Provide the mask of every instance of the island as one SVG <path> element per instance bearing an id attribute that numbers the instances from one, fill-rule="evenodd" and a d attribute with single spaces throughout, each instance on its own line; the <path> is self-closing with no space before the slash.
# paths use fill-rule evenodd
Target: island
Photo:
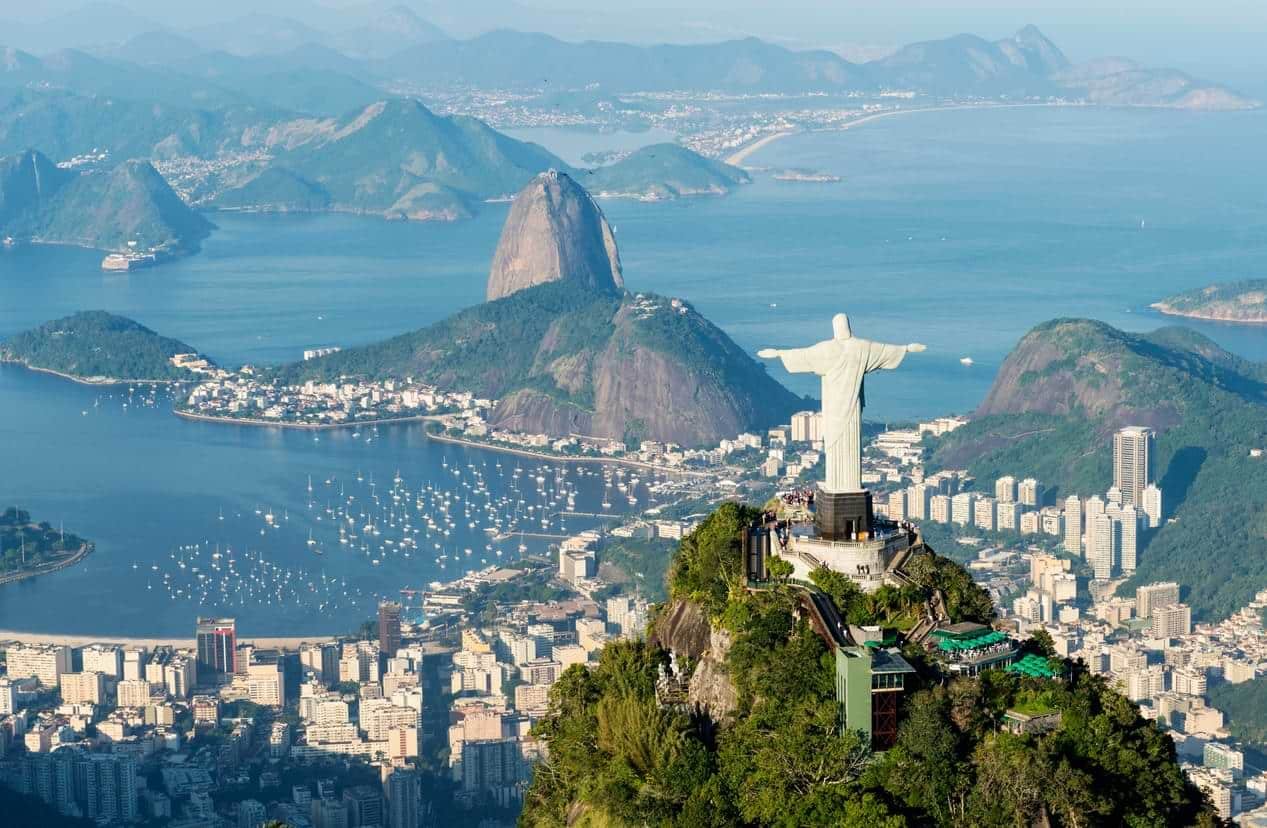
<path id="1" fill-rule="evenodd" d="M 219 373 L 219 369 L 209 360 L 199 355 L 193 347 L 177 340 L 162 336 L 133 320 L 102 311 L 86 311 L 49 322 L 0 342 L 0 361 L 20 364 L 32 370 L 50 373 L 85 384 L 150 383 L 186 382 Z"/>
<path id="2" fill-rule="evenodd" d="M 1267 324 L 1267 278 L 1213 284 L 1205 287 L 1177 294 L 1152 304 L 1151 307 L 1166 315 L 1243 324 Z"/>
<path id="3" fill-rule="evenodd" d="M 808 183 L 836 183 L 841 181 L 840 176 L 807 168 L 789 168 L 775 171 L 772 177 L 778 181 Z"/>
<path id="4" fill-rule="evenodd" d="M 29 513 L 13 506 L 0 513 L 0 585 L 56 571 L 77 563 L 91 552 L 93 545 L 75 535 L 53 527 L 46 522 L 34 523 Z"/>
<path id="5" fill-rule="evenodd" d="M 5 194 L 0 206 L 0 235 L 10 247 L 24 242 L 69 245 L 107 251 L 102 267 L 107 270 L 131 270 L 195 251 L 212 229 L 210 222 L 186 205 L 148 161 L 127 161 L 105 171 L 79 171 L 60 167 L 39 151 L 31 150 L 0 159 L 0 191 Z"/>

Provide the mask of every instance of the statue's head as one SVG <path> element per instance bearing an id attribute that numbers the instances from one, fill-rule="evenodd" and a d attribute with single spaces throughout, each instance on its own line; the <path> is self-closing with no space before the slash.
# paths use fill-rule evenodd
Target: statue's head
<path id="1" fill-rule="evenodd" d="M 852 334 L 848 318 L 846 314 L 842 313 L 837 313 L 832 320 L 834 338 L 840 340 L 851 338 Z"/>

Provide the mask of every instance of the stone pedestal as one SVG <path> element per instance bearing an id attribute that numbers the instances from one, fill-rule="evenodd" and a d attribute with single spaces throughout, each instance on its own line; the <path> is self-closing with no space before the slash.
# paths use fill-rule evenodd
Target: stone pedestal
<path id="1" fill-rule="evenodd" d="M 815 494 L 815 527 L 819 538 L 830 541 L 863 540 L 871 535 L 874 522 L 871 492 L 865 490 L 860 492 L 842 493 L 829 493 L 820 491 Z"/>

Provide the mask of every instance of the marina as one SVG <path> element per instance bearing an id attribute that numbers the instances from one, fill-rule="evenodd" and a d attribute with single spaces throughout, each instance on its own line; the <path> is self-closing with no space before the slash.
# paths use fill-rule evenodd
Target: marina
<path id="1" fill-rule="evenodd" d="M 0 628 L 75 634 L 111 616 L 115 635 L 180 635 L 195 615 L 233 614 L 244 631 L 267 618 L 270 635 L 301 635 L 353 629 L 372 613 L 380 598 L 400 598 L 402 590 L 421 591 L 471 572 L 541 554 L 563 537 L 666 502 L 676 485 L 647 471 L 602 464 L 552 462 L 430 441 L 419 423 L 330 431 L 319 440 L 298 431 L 227 426 L 172 418 L 170 392 L 158 386 L 97 388 L 60 382 L 55 378 L 7 365 L 0 369 L 0 392 L 35 411 L 48 410 L 42 437 L 9 450 L 16 461 L 35 469 L 43 440 L 65 434 L 63 450 L 99 445 L 99 455 L 81 466 L 79 491 L 64 489 L 51 468 L 26 499 L 40 514 L 65 518 L 96 545 L 96 552 L 77 565 L 9 588 L 0 597 Z M 70 590 L 78 599 L 70 606 L 45 600 L 52 590 Z"/>

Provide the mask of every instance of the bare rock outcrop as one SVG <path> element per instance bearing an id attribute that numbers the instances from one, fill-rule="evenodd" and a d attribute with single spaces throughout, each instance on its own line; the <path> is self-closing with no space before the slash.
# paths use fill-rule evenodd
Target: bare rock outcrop
<path id="1" fill-rule="evenodd" d="M 518 193 L 513 203 L 494 256 L 487 285 L 486 297 L 490 302 L 535 285 L 556 281 L 570 281 L 589 289 L 619 291 L 624 285 L 619 256 L 612 230 L 598 205 L 585 189 L 564 173 L 551 170 L 536 177 Z"/>

